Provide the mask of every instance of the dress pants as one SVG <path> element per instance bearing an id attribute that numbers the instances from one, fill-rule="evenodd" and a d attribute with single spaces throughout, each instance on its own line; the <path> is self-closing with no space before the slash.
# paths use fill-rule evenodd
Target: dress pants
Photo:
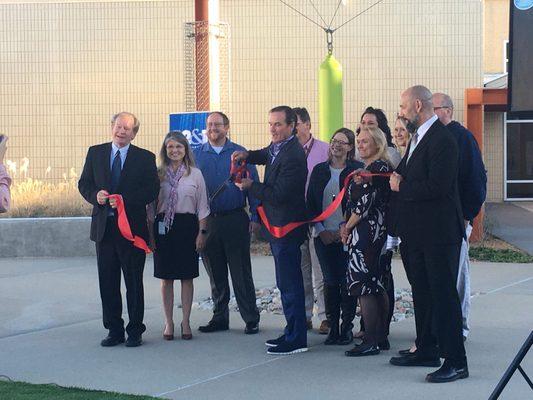
<path id="1" fill-rule="evenodd" d="M 342 243 L 332 243 L 328 245 L 323 244 L 323 243 L 319 237 L 314 239 L 315 250 L 321 265 L 324 282 L 329 285 L 342 285 L 346 286 L 346 273 L 348 266 L 348 254 L 344 249 Z"/>
<path id="2" fill-rule="evenodd" d="M 403 266 L 406 273 L 406 276 L 409 283 L 412 287 L 412 283 L 411 272 L 409 268 L 409 264 L 408 263 L 409 261 L 407 257 L 407 248 L 406 244 L 402 241 L 399 245 L 399 250 Z"/>
<path id="3" fill-rule="evenodd" d="M 460 243 L 449 245 L 432 245 L 416 246 L 405 242 L 401 251 L 405 250 L 410 278 L 412 284 L 417 338 L 416 343 L 418 352 L 426 357 L 441 357 L 449 360 L 460 367 L 466 362 L 466 357 L 462 335 L 462 320 L 461 307 L 456 286 L 456 281 L 460 249 Z"/>
<path id="4" fill-rule="evenodd" d="M 472 231 L 472 227 L 469 223 L 466 228 L 466 240 L 463 238 L 461 246 L 460 256 L 457 280 L 457 288 L 461 304 L 462 314 L 462 332 L 464 337 L 468 336 L 470 330 L 469 325 L 470 306 L 471 302 L 470 297 L 471 293 L 470 286 L 470 274 L 469 251 L 469 239 Z"/>
<path id="5" fill-rule="evenodd" d="M 209 217 L 209 234 L 202 257 L 203 262 L 210 279 L 212 298 L 214 303 L 213 316 L 213 321 L 225 325 L 229 324 L 229 311 L 230 289 L 228 279 L 228 266 L 231 277 L 234 292 L 241 316 L 245 323 L 259 323 L 259 312 L 256 305 L 256 299 L 255 288 L 252 275 L 250 252 L 249 218 L 245 211 L 241 209 L 227 214 L 214 214 Z"/>
<path id="6" fill-rule="evenodd" d="M 144 309 L 143 274 L 146 256 L 144 251 L 133 246 L 131 242 L 123 238 L 118 228 L 116 216 L 108 216 L 106 224 L 106 228 L 103 239 L 96 243 L 96 249 L 99 283 L 103 314 L 103 325 L 109 332 L 110 336 L 119 337 L 124 336 L 124 322 L 122 318 L 121 270 L 124 276 L 129 320 L 126 329 L 129 336 L 139 336 L 147 329 L 143 323 Z"/>
<path id="7" fill-rule="evenodd" d="M 283 309 L 287 324 L 285 328 L 285 341 L 294 345 L 307 347 L 307 334 L 305 308 L 305 299 L 302 274 L 301 269 L 301 257 L 300 244 L 296 243 L 279 240 L 270 243 L 271 248 L 275 263 L 276 279 L 277 286 L 280 291 Z"/>
<path id="8" fill-rule="evenodd" d="M 306 316 L 307 320 L 311 320 L 313 316 L 313 311 L 315 303 L 315 297 L 316 295 L 317 312 L 317 316 L 320 321 L 325 320 L 324 289 L 324 281 L 319 261 L 315 250 L 314 239 L 308 239 L 301 246 L 302 259 L 301 264 L 305 296 L 305 300 Z"/>

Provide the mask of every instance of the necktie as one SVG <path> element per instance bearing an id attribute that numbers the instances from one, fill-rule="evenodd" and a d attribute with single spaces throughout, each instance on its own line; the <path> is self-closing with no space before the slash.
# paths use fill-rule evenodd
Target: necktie
<path id="1" fill-rule="evenodd" d="M 121 162 L 120 151 L 117 150 L 116 154 L 113 161 L 111 172 L 111 193 L 115 193 L 118 187 L 119 182 L 121 173 Z"/>
<path id="2" fill-rule="evenodd" d="M 411 140 L 410 145 L 409 154 L 407 160 L 408 162 L 413 152 L 416 147 L 418 139 L 418 133 L 414 133 Z"/>

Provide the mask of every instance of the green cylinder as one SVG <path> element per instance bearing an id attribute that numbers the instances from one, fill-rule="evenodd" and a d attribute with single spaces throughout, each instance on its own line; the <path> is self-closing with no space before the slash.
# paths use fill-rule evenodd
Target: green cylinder
<path id="1" fill-rule="evenodd" d="M 343 126 L 343 106 L 342 83 L 342 66 L 330 53 L 321 64 L 319 70 L 319 138 L 324 141 L 329 142 L 335 131 Z"/>

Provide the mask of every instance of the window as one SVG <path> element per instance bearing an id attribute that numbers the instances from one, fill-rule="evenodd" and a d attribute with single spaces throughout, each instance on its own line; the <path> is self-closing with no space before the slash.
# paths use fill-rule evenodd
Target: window
<path id="1" fill-rule="evenodd" d="M 505 141 L 505 196 L 506 200 L 533 200 L 533 120 L 506 120 Z"/>

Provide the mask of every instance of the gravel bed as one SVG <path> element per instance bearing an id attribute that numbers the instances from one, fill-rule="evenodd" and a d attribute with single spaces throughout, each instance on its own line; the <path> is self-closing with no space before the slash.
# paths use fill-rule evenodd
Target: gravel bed
<path id="1" fill-rule="evenodd" d="M 261 314 L 269 313 L 278 314 L 283 314 L 279 289 L 275 287 L 256 289 L 256 304 Z M 397 322 L 407 318 L 414 316 L 414 310 L 411 289 L 397 289 L 395 292 L 395 307 L 393 317 L 393 322 Z M 213 302 L 211 298 L 209 298 L 193 303 L 193 309 L 207 310 L 209 311 L 213 309 Z M 239 311 L 235 296 L 231 296 L 229 303 L 229 307 L 230 311 L 237 312 Z M 359 314 L 359 307 L 358 309 L 358 316 Z"/>

